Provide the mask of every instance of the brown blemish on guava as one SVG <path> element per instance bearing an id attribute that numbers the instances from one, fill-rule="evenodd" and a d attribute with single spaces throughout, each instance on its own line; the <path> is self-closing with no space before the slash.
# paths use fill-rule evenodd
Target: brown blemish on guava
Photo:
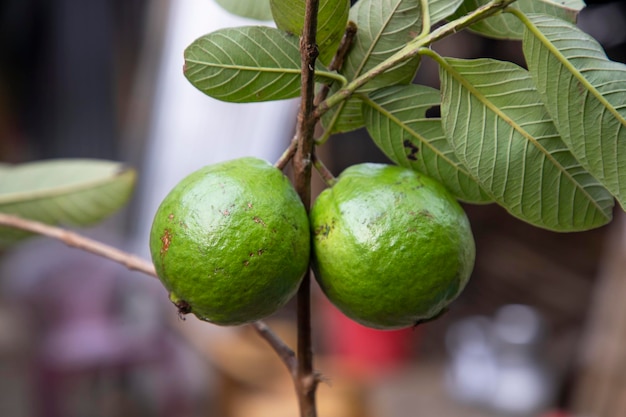
<path id="1" fill-rule="evenodd" d="M 254 216 L 253 219 L 253 220 L 255 223 L 260 224 L 265 227 L 267 227 L 266 223 L 260 218 L 258 216 Z"/>
<path id="2" fill-rule="evenodd" d="M 243 262 L 243 265 L 247 267 L 248 265 L 249 267 L 250 262 L 247 260 Z"/>
<path id="3" fill-rule="evenodd" d="M 430 219 L 433 219 L 434 217 L 434 215 L 427 210 L 423 209 L 425 210 L 421 210 L 419 213 L 421 216 L 426 217 Z"/>
<path id="4" fill-rule="evenodd" d="M 260 249 L 255 252 L 251 252 L 249 253 L 249 257 L 254 257 L 255 255 L 260 256 L 265 252 L 265 249 Z"/>
<path id="5" fill-rule="evenodd" d="M 164 229 L 164 232 L 160 239 L 162 243 L 161 250 L 160 248 L 160 253 L 162 256 L 166 254 L 169 249 L 170 246 L 172 241 L 172 234 L 170 230 L 168 229 Z"/>
<path id="6" fill-rule="evenodd" d="M 247 205 L 248 209 L 252 209 L 253 207 L 252 203 L 248 202 Z"/>
<path id="7" fill-rule="evenodd" d="M 226 209 L 227 210 L 221 211 L 221 214 L 225 215 L 223 216 L 228 216 L 230 215 L 230 211 Z"/>
<path id="8" fill-rule="evenodd" d="M 331 230 L 331 226 L 327 224 L 324 224 L 319 226 L 314 229 L 313 234 L 316 236 L 323 235 L 324 238 L 328 237 L 329 234 Z"/>
<path id="9" fill-rule="evenodd" d="M 175 215 L 172 213 L 171 212 L 168 216 L 168 220 L 172 221 L 174 219 Z"/>

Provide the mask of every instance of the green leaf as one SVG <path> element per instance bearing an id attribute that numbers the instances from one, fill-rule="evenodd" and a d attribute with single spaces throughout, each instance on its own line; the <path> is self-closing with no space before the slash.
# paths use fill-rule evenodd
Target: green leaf
<path id="1" fill-rule="evenodd" d="M 422 16 L 418 0 L 360 0 L 350 9 L 350 19 L 357 24 L 358 30 L 352 47 L 340 71 L 349 81 L 363 74 L 394 54 L 404 47 L 406 43 L 418 35 L 422 26 Z M 364 125 L 361 113 L 361 103 L 358 98 L 351 98 L 327 112 L 322 119 L 327 134 L 354 130 Z M 407 84 L 411 82 L 419 65 L 419 55 L 397 67 L 377 77 L 360 89 L 359 92 L 366 93 L 382 87 L 399 84 Z M 341 86 L 334 85 L 331 94 Z"/>
<path id="2" fill-rule="evenodd" d="M 125 204 L 133 191 L 136 176 L 135 171 L 119 163 L 99 160 L 77 159 L 60 159 L 28 163 L 12 166 L 4 165 L 0 171 L 0 212 L 14 215 L 50 224 L 65 224 L 75 226 L 84 226 L 96 223 L 112 214 Z M 8 228 L 0 228 L 0 247 L 6 246 L 30 234 Z"/>
<path id="3" fill-rule="evenodd" d="M 532 75 L 540 94 L 555 122 L 564 141 L 582 165 L 615 195 L 622 207 L 626 208 L 626 126 L 626 65 L 610 61 L 596 41 L 573 25 L 547 16 L 527 15 L 529 26 L 524 38 L 523 49 Z"/>
<path id="4" fill-rule="evenodd" d="M 334 56 L 344 33 L 347 24 L 350 7 L 350 0 L 320 0 L 318 8 L 318 15 L 316 39 L 320 54 L 319 58 L 323 64 L 328 65 Z M 304 24 L 305 4 L 306 0 L 270 0 L 272 14 L 278 28 L 294 34 L 301 35 Z"/>
<path id="5" fill-rule="evenodd" d="M 399 165 L 420 171 L 444 184 L 458 199 L 473 203 L 485 203 L 493 201 L 481 188 L 458 159 L 447 140 L 439 118 L 426 118 L 426 111 L 440 103 L 440 94 L 438 90 L 419 85 L 410 85 L 389 87 L 372 93 L 363 106 L 363 115 L 368 132 L 380 149 L 393 161 Z"/>
<path id="6" fill-rule="evenodd" d="M 260 26 L 248 26 L 236 28 L 226 28 L 203 36 L 193 42 L 185 51 L 185 63 L 184 74 L 191 83 L 202 92 L 216 99 L 231 102 L 254 102 L 285 99 L 300 96 L 300 73 L 301 63 L 298 37 L 290 35 L 278 29 Z M 342 81 L 342 77 L 327 71 L 320 65 L 316 70 L 316 76 Z"/>
<path id="7" fill-rule="evenodd" d="M 463 4 L 463 0 L 429 0 L 428 2 L 430 19 L 433 24 L 441 21 L 453 15 L 456 10 Z"/>
<path id="8" fill-rule="evenodd" d="M 270 0 L 215 0 L 220 6 L 232 14 L 247 18 L 263 21 L 272 21 L 272 15 L 270 7 Z"/>
<path id="9" fill-rule="evenodd" d="M 560 19 L 572 22 L 576 22 L 578 14 L 585 6 L 584 0 L 518 0 L 509 7 L 520 10 L 525 13 L 539 13 L 554 16 Z M 524 30 L 523 24 L 512 15 L 505 13 L 499 14 L 485 19 L 471 26 L 470 29 L 485 36 L 500 39 L 514 39 L 518 40 L 522 38 Z M 490 2 L 490 0 L 465 0 L 461 6 L 454 15 L 454 17 L 459 17 L 477 8 Z"/>
<path id="10" fill-rule="evenodd" d="M 536 226 L 558 231 L 577 231 L 598 227 L 610 222 L 614 201 L 609 192 L 579 164 L 560 138 L 555 126 L 545 108 L 528 72 L 514 64 L 486 59 L 466 60 L 439 58 L 442 89 L 442 119 L 445 132 L 458 157 L 470 173 L 493 198 L 513 215 Z"/>

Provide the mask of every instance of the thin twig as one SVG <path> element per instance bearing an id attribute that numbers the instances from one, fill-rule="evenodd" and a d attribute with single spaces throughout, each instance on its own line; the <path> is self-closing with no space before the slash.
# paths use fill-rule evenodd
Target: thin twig
<path id="1" fill-rule="evenodd" d="M 274 165 L 278 169 L 282 171 L 293 157 L 296 151 L 298 143 L 297 138 L 298 137 L 294 137 L 291 141 L 288 147 L 279 158 Z"/>
<path id="2" fill-rule="evenodd" d="M 0 213 L 0 226 L 8 227 L 30 232 L 58 240 L 70 247 L 82 250 L 105 258 L 122 265 L 129 269 L 141 272 L 156 278 L 157 274 L 152 263 L 108 245 L 62 228 L 4 213 Z M 269 344 L 277 353 L 293 375 L 297 369 L 294 352 L 261 320 L 250 324 Z"/>
<path id="3" fill-rule="evenodd" d="M 0 213 L 0 225 L 30 232 L 45 236 L 59 240 L 68 246 L 86 251 L 108 259 L 125 266 L 131 270 L 142 272 L 153 277 L 157 277 L 154 267 L 151 263 L 140 258 L 103 243 L 64 229 L 39 222 L 4 213 Z"/>
<path id="4" fill-rule="evenodd" d="M 357 26 L 353 21 L 349 21 L 337 51 L 330 64 L 329 65 L 328 69 L 332 71 L 339 71 L 342 67 L 346 56 L 351 47 L 357 32 Z M 320 103 L 325 100 L 330 90 L 331 84 L 329 83 L 323 85 L 315 97 L 314 102 L 316 106 Z"/>
<path id="5" fill-rule="evenodd" d="M 297 370 L 297 360 L 294 351 L 287 346 L 265 323 L 261 321 L 258 321 L 251 324 L 251 325 L 263 339 L 265 339 L 278 355 L 287 368 L 291 375 L 295 377 Z"/>
<path id="6" fill-rule="evenodd" d="M 314 152 L 313 157 L 313 164 L 316 170 L 320 175 L 326 184 L 330 187 L 335 184 L 337 180 L 327 167 L 324 164 Z"/>

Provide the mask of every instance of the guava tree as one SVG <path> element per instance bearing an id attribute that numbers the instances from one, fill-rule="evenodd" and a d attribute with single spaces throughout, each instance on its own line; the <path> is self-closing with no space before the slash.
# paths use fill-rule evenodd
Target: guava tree
<path id="1" fill-rule="evenodd" d="M 294 175 L 293 185 L 305 207 L 311 206 L 310 181 L 313 168 L 332 186 L 334 179 L 315 152 L 337 133 L 365 127 L 371 139 L 397 165 L 420 172 L 443 184 L 458 200 L 471 204 L 497 203 L 514 216 L 537 227 L 560 232 L 584 231 L 610 223 L 615 199 L 624 208 L 626 195 L 626 66 L 609 60 L 598 42 L 575 26 L 576 16 L 585 4 L 578 0 L 361 0 L 351 6 L 349 0 L 217 0 L 227 10 L 248 17 L 274 20 L 276 27 L 252 26 L 222 29 L 198 38 L 185 51 L 184 76 L 198 89 L 216 99 L 238 103 L 301 98 L 294 139 L 274 166 L 281 169 L 292 163 Z M 0 243 L 8 246 L 30 232 L 47 235 L 155 276 L 153 265 L 125 253 L 58 228 L 54 224 L 82 225 L 99 220 L 123 205 L 132 188 L 135 173 L 114 163 L 87 161 L 56 161 L 0 167 Z M 293 376 L 302 416 L 315 417 L 315 392 L 319 378 L 313 367 L 310 324 L 310 281 L 306 273 L 297 295 L 298 346 L 295 353 L 279 340 L 262 321 L 252 324 L 275 349 Z M 526 67 L 486 58 L 458 59 L 439 55 L 431 46 L 466 29 L 491 38 L 521 41 Z M 412 83 L 417 70 L 424 59 L 433 60 L 439 67 L 440 90 Z M 439 105 L 441 118 L 426 117 L 426 111 Z"/>

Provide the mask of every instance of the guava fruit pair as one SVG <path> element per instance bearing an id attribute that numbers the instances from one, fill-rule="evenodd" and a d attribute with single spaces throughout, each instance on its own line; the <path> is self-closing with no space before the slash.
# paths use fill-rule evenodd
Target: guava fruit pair
<path id="1" fill-rule="evenodd" d="M 246 157 L 204 167 L 182 180 L 164 199 L 155 216 L 150 237 L 151 254 L 158 275 L 181 313 L 193 313 L 202 319 L 221 325 L 238 325 L 258 320 L 270 315 L 285 305 L 296 292 L 311 259 L 317 281 L 329 300 L 350 318 L 369 327 L 387 329 L 408 327 L 438 315 L 463 289 L 471 273 L 475 255 L 474 242 L 468 219 L 457 201 L 436 181 L 409 169 L 381 164 L 359 164 L 345 170 L 334 185 L 321 193 L 313 205 L 309 215 L 291 184 L 281 171 L 261 159 Z"/>

